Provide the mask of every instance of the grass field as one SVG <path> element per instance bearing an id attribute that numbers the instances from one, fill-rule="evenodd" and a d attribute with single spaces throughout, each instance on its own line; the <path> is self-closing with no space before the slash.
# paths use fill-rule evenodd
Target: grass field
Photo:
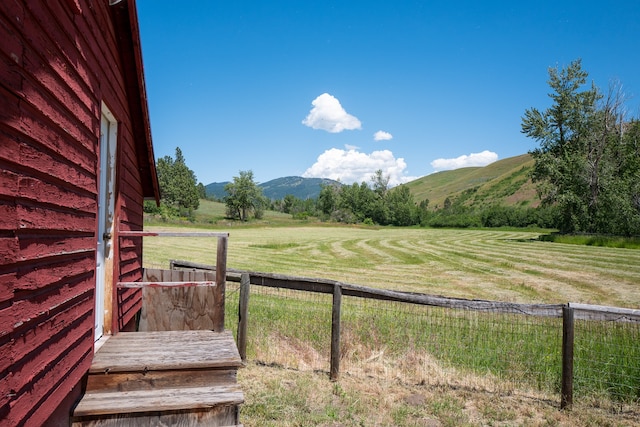
<path id="1" fill-rule="evenodd" d="M 420 335 L 429 325 L 411 321 L 412 314 L 385 314 L 377 307 L 370 308 L 359 323 L 345 316 L 344 333 L 352 338 L 344 349 L 346 369 L 337 383 L 328 382 L 326 346 L 331 303 L 325 299 L 295 305 L 293 314 L 275 298 L 254 295 L 250 318 L 251 335 L 260 338 L 250 347 L 249 364 L 238 375 L 247 397 L 240 416 L 246 426 L 349 426 L 394 425 L 405 426 L 512 425 L 551 426 L 560 425 L 617 426 L 640 425 L 638 405 L 613 405 L 603 397 L 578 401 L 572 411 L 559 411 L 555 380 L 541 388 L 498 384 L 501 380 L 481 367 L 470 370 L 455 368 L 468 364 L 456 350 L 446 354 L 421 350 L 431 344 Z M 640 304 L 640 250 L 574 245 L 537 241 L 539 232 L 514 230 L 446 230 L 379 228 L 292 224 L 290 220 L 267 218 L 262 224 L 245 226 L 230 223 L 228 266 L 240 269 L 333 279 L 362 285 L 460 297 L 520 302 L 577 302 L 637 308 Z M 170 258 L 214 264 L 215 239 L 145 238 L 145 265 L 167 268 Z M 407 334 L 394 342 L 408 344 L 397 347 L 375 334 L 396 335 L 393 327 L 414 325 L 416 340 Z M 454 341 L 469 338 L 464 323 L 450 325 Z M 541 324 L 537 340 L 559 339 L 557 335 L 547 338 L 547 327 Z M 508 364 L 521 363 L 506 353 L 498 356 Z M 557 378 L 557 373 L 541 372 L 540 381 Z M 346 358 L 364 361 L 364 365 L 349 365 Z M 266 310 L 258 311 L 259 300 L 267 301 Z M 463 346 L 478 346 L 473 339 Z M 227 318 L 233 324 L 233 307 Z M 146 230 L 162 230 L 157 225 Z"/>
<path id="2" fill-rule="evenodd" d="M 640 304 L 640 250 L 562 244 L 536 241 L 539 232 L 524 231 L 375 228 L 327 226 L 268 226 L 241 228 L 237 226 L 225 229 L 230 232 L 228 259 L 228 267 L 246 270 L 325 278 L 380 288 L 396 289 L 457 297 L 533 303 L 559 303 L 574 302 L 637 308 Z M 214 264 L 215 241 L 210 239 L 146 238 L 145 264 L 166 268 L 171 258 Z M 157 231 L 162 227 L 146 227 Z"/>

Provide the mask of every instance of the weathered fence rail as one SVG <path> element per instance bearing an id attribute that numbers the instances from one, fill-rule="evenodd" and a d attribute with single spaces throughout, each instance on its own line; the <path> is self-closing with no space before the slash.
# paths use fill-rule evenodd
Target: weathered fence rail
<path id="1" fill-rule="evenodd" d="M 246 360 L 246 349 L 249 291 L 250 285 L 332 295 L 330 377 L 333 381 L 338 378 L 340 367 L 340 325 L 342 300 L 343 296 L 435 307 L 450 309 L 486 312 L 533 317 L 562 319 L 562 371 L 560 399 L 562 409 L 573 404 L 575 320 L 640 324 L 640 310 L 573 303 L 561 304 L 523 304 L 482 300 L 472 300 L 398 291 L 378 289 L 326 279 L 297 277 L 271 273 L 251 272 L 227 269 L 226 280 L 230 282 L 241 282 L 240 293 L 238 339 L 241 357 Z M 171 260 L 171 269 L 199 271 L 215 270 L 215 266 L 185 261 Z M 638 392 L 640 397 L 640 383 Z"/>
<path id="2" fill-rule="evenodd" d="M 232 282 L 240 282 L 242 273 L 249 274 L 250 284 L 254 285 L 328 294 L 334 294 L 334 286 L 341 286 L 343 295 L 348 296 L 433 306 L 447 308 L 480 311 L 486 311 L 544 317 L 563 317 L 562 308 L 566 306 L 574 308 L 574 318 L 578 320 L 611 321 L 640 323 L 640 310 L 624 308 L 574 303 L 570 302 L 566 304 L 525 304 L 473 299 L 454 298 L 417 293 L 378 289 L 326 279 L 290 276 L 274 273 L 253 272 L 227 268 L 227 275 L 226 280 Z M 181 270 L 214 270 L 216 266 L 180 260 L 172 260 L 169 268 Z"/>

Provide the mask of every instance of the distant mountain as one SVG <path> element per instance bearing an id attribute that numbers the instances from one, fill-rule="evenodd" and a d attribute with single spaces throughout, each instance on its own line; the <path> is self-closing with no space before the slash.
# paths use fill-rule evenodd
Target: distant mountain
<path id="1" fill-rule="evenodd" d="M 299 199 L 317 198 L 321 190 L 321 185 L 341 185 L 338 182 L 330 179 L 316 178 L 305 178 L 297 176 L 290 176 L 288 177 L 279 178 L 257 185 L 263 189 L 263 194 L 268 198 L 274 200 L 279 200 L 290 194 Z M 230 182 L 223 182 L 219 183 L 212 183 L 205 186 L 207 196 L 212 196 L 218 199 L 224 198 L 227 194 L 223 187 Z"/>
<path id="2" fill-rule="evenodd" d="M 214 197 L 217 199 L 223 199 L 227 194 L 224 189 L 225 185 L 229 183 L 229 181 L 225 182 L 211 183 L 205 186 L 205 189 L 207 197 Z"/>
<path id="3" fill-rule="evenodd" d="M 533 158 L 527 154 L 500 160 L 484 167 L 471 167 L 434 173 L 410 182 L 406 184 L 418 203 L 428 198 L 430 208 L 442 207 L 446 198 L 464 198 L 466 204 L 478 207 L 497 204 L 512 206 L 516 205 L 534 207 L 539 204 L 535 188 L 529 176 L 534 164 Z M 263 189 L 263 194 L 270 199 L 279 200 L 290 194 L 300 199 L 317 198 L 321 189 L 321 184 L 341 185 L 336 180 L 290 176 L 272 180 L 258 185 Z M 210 184 L 205 187 L 207 195 L 222 199 L 227 195 L 223 188 L 228 182 Z"/>
<path id="4" fill-rule="evenodd" d="M 407 184 L 417 203 L 428 198 L 430 208 L 442 207 L 446 198 L 454 199 L 462 196 L 465 200 L 465 204 L 479 207 L 496 204 L 511 206 L 517 205 L 534 207 L 539 204 L 535 188 L 529 176 L 534 163 L 533 159 L 529 154 L 525 154 L 500 160 L 483 167 L 471 167 L 439 172 L 422 177 Z"/>
<path id="5" fill-rule="evenodd" d="M 275 200 L 281 199 L 290 194 L 301 200 L 318 197 L 321 190 L 321 185 L 342 185 L 338 182 L 330 179 L 320 178 L 305 178 L 297 176 L 290 176 L 272 180 L 258 185 L 263 189 L 263 194 L 268 198 Z"/>

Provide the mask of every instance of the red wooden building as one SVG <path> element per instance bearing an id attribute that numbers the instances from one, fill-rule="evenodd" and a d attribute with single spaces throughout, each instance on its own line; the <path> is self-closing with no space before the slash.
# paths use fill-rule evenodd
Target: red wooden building
<path id="1" fill-rule="evenodd" d="M 0 5 L 0 426 L 68 425 L 70 410 L 81 394 L 81 383 L 92 362 L 95 342 L 101 335 L 115 333 L 131 324 L 142 303 L 139 289 L 117 289 L 113 283 L 139 281 L 142 275 L 141 238 L 118 238 L 118 230 L 142 230 L 144 198 L 159 199 L 148 115 L 135 1 L 129 0 L 1 0 Z"/>

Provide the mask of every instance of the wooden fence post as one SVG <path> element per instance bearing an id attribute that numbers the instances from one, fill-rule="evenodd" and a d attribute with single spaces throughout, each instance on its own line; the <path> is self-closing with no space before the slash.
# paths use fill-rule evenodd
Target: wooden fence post
<path id="1" fill-rule="evenodd" d="M 214 293 L 214 312 L 213 331 L 220 332 L 224 331 L 225 315 L 225 300 L 226 278 L 227 241 L 228 240 L 226 236 L 219 236 L 217 244 L 216 271 L 216 285 Z"/>
<path id="2" fill-rule="evenodd" d="M 562 348 L 562 368 L 561 403 L 561 410 L 571 406 L 573 402 L 573 378 L 574 344 L 574 309 L 567 304 L 563 308 L 563 325 Z"/>
<path id="3" fill-rule="evenodd" d="M 339 375 L 340 355 L 340 323 L 341 311 L 342 289 L 341 284 L 335 283 L 333 293 L 332 318 L 331 351 L 330 370 L 330 381 L 336 381 Z"/>
<path id="4" fill-rule="evenodd" d="M 241 276 L 239 295 L 238 322 L 238 331 L 237 336 L 239 353 L 243 362 L 246 361 L 247 333 L 248 319 L 248 312 L 250 288 L 250 275 L 247 273 L 242 273 Z"/>

